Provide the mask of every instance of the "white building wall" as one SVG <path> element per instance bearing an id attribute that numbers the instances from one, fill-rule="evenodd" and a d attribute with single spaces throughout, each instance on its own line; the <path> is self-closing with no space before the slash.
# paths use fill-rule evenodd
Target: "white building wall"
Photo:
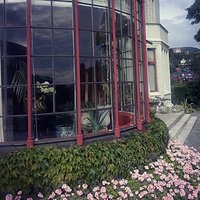
<path id="1" fill-rule="evenodd" d="M 150 92 L 150 97 L 157 96 L 161 97 L 162 98 L 171 99 L 171 88 L 170 77 L 169 56 L 168 36 L 168 32 L 160 23 L 160 17 L 159 0 L 147 0 L 145 1 L 146 5 L 146 32 L 148 44 L 147 42 L 147 48 L 151 48 L 155 49 L 156 59 L 157 78 L 157 82 L 158 90 L 155 92 Z"/>

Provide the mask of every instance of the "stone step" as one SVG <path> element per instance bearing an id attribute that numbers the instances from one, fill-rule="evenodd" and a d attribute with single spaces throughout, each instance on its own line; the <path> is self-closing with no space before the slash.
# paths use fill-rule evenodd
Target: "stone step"
<path id="1" fill-rule="evenodd" d="M 165 114 L 157 113 L 156 112 L 156 116 L 162 120 L 163 121 L 164 121 L 167 126 L 169 130 L 184 116 L 184 112 L 174 113 L 172 112 L 170 113 Z"/>
<path id="2" fill-rule="evenodd" d="M 196 116 L 192 116 L 189 121 L 188 121 L 186 125 L 179 135 L 178 134 L 177 139 L 181 144 L 185 144 L 184 143 L 186 139 L 190 133 L 197 119 L 197 118 Z"/>
<path id="3" fill-rule="evenodd" d="M 189 120 L 190 120 L 191 116 L 191 114 L 185 114 L 180 117 L 178 121 L 177 120 L 175 124 L 174 122 L 173 128 L 172 126 L 169 130 L 169 134 L 172 139 L 177 139 L 178 136 L 184 128 Z"/>

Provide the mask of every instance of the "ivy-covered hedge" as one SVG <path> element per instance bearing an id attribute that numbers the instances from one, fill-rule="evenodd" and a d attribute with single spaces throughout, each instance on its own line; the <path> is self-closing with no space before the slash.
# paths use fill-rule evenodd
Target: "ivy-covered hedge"
<path id="1" fill-rule="evenodd" d="M 36 148 L 26 149 L 18 152 L 7 154 L 0 158 L 0 194 L 3 195 L 6 193 L 14 192 L 21 190 L 30 194 L 34 192 L 45 191 L 45 192 L 59 186 L 64 182 L 72 186 L 76 186 L 79 184 L 84 183 L 93 184 L 103 180 L 109 180 L 115 177 L 127 177 L 131 168 L 147 164 L 152 161 L 165 152 L 169 138 L 167 126 L 162 121 L 155 117 L 153 117 L 152 123 L 147 126 L 147 131 L 144 133 L 133 133 L 130 137 L 116 141 L 102 143 L 98 142 L 82 147 L 75 146 L 70 148 L 52 147 Z"/>

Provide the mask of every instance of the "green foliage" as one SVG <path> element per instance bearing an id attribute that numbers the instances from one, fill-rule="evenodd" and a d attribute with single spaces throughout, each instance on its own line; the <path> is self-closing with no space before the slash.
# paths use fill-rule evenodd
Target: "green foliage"
<path id="1" fill-rule="evenodd" d="M 0 195 L 18 191 L 19 189 L 31 194 L 41 191 L 47 192 L 64 183 L 64 182 L 72 186 L 77 186 L 78 184 L 85 183 L 96 184 L 103 180 L 109 180 L 113 178 L 125 177 L 129 177 L 129 171 L 133 168 L 143 166 L 157 159 L 157 157 L 165 153 L 169 138 L 167 126 L 163 122 L 154 116 L 153 115 L 151 124 L 149 124 L 145 133 L 133 133 L 130 137 L 116 141 L 102 143 L 98 142 L 82 147 L 75 146 L 70 148 L 53 147 L 49 147 L 25 149 L 23 150 L 5 155 L 0 158 Z M 133 187 L 138 187 L 138 186 L 133 183 Z"/>
<path id="2" fill-rule="evenodd" d="M 200 23 L 200 2 L 199 0 L 195 0 L 193 4 L 188 8 L 186 9 L 188 13 L 187 12 L 187 16 L 186 18 L 190 20 L 194 20 L 190 23 L 192 24 L 196 24 Z M 194 37 L 197 42 L 200 42 L 200 28 L 199 30 L 195 36 Z"/>
<path id="3" fill-rule="evenodd" d="M 184 101 L 184 98 L 185 100 L 188 96 L 188 89 L 186 84 L 175 84 L 174 86 L 173 84 L 171 89 L 172 95 L 172 102 L 174 105 L 179 104 Z"/>
<path id="4" fill-rule="evenodd" d="M 192 103 L 188 103 L 188 101 L 186 98 L 182 103 L 181 101 L 181 105 L 182 107 L 184 112 L 187 113 L 191 113 L 195 111 L 192 107 Z"/>
<path id="5" fill-rule="evenodd" d="M 199 88 L 200 82 L 200 78 L 192 82 L 190 82 L 186 84 L 177 84 L 172 86 L 172 103 L 175 104 L 181 104 L 182 101 L 183 103 L 186 98 L 188 102 L 188 103 L 192 103 L 195 107 L 200 107 L 200 86 Z"/>

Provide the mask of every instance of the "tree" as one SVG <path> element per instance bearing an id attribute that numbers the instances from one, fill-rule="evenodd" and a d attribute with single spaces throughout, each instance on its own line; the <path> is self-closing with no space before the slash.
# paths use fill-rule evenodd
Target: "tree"
<path id="1" fill-rule="evenodd" d="M 191 23 L 193 26 L 193 24 L 197 24 L 200 23 L 200 0 L 195 0 L 195 1 L 190 7 L 186 9 L 187 13 L 187 15 L 186 19 L 193 20 Z M 200 42 L 200 28 L 199 30 L 195 36 L 194 35 L 194 39 L 198 42 Z"/>

